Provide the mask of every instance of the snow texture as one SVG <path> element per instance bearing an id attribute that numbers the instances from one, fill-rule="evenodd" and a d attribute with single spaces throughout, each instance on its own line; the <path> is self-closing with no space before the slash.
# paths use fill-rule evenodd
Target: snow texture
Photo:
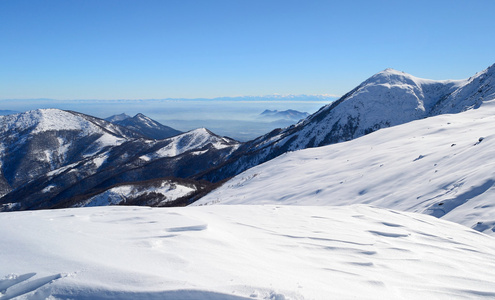
<path id="1" fill-rule="evenodd" d="M 495 295 L 495 239 L 460 225 L 425 215 L 393 211 L 360 205 L 344 207 L 264 206 L 217 206 L 176 208 L 108 207 L 0 213 L 0 299 L 91 299 L 324 299 L 493 299 Z"/>

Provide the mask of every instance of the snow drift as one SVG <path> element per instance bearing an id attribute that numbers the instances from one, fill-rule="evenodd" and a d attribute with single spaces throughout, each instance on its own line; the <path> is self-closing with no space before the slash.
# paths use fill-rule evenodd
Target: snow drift
<path id="1" fill-rule="evenodd" d="M 481 298 L 492 299 L 495 295 L 495 239 L 465 227 L 429 216 L 375 208 L 360 205 L 347 207 L 252 206 L 217 206 L 174 208 L 103 207 L 21 212 L 0 213 L 0 279 L 0 299 L 67 299 L 356 299 L 415 299 L 419 298 L 452 299 Z"/>

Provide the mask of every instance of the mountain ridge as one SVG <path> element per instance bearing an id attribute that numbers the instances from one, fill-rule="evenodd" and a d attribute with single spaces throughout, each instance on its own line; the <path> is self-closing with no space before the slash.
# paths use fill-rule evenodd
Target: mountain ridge
<path id="1" fill-rule="evenodd" d="M 207 129 L 197 129 L 168 139 L 156 140 L 147 138 L 134 131 L 98 118 L 75 112 L 52 109 L 43 109 L 10 116 L 0 117 L 1 128 L 0 133 L 0 183 L 1 193 L 0 203 L 4 210 L 33 209 L 63 207 L 63 202 L 72 205 L 74 200 L 111 187 L 118 183 L 158 179 L 168 177 L 187 178 L 225 160 L 240 144 L 232 139 L 217 136 Z M 198 182 L 198 187 L 205 184 Z"/>
<path id="2" fill-rule="evenodd" d="M 234 155 L 235 159 L 230 160 L 216 169 L 203 174 L 201 178 L 215 182 L 236 175 L 245 170 L 274 158 L 286 152 L 309 148 L 318 147 L 350 140 L 366 135 L 379 129 L 406 123 L 415 120 L 446 113 L 457 113 L 472 108 L 476 108 L 485 100 L 495 97 L 495 64 L 467 79 L 461 80 L 435 80 L 423 79 L 392 69 L 386 69 L 372 76 L 336 101 L 325 106 L 305 119 L 292 126 L 282 129 L 277 129 L 265 135 L 248 142 L 239 149 Z"/>

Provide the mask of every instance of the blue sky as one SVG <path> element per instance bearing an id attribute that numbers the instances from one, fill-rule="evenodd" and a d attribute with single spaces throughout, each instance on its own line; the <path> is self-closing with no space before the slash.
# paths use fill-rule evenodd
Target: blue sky
<path id="1" fill-rule="evenodd" d="M 271 0 L 187 1 L 65 0 L 55 1 L 0 0 L 0 99 L 25 98 L 82 99 L 134 99 L 187 98 L 275 94 L 344 94 L 374 73 L 390 67 L 424 78 L 437 79 L 465 79 L 495 62 L 495 34 L 493 16 L 495 0 L 365 1 L 283 1 Z"/>

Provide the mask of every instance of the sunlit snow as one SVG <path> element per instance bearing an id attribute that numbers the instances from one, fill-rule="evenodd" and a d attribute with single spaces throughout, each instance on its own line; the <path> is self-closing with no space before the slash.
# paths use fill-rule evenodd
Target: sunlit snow
<path id="1" fill-rule="evenodd" d="M 21 299 L 319 299 L 441 299 L 495 298 L 495 239 L 462 226 L 425 215 L 398 212 L 364 206 L 336 207 L 254 206 L 212 206 L 177 208 L 107 207 L 0 213 L 0 273 L 1 300 L 17 296 Z"/>
<path id="2" fill-rule="evenodd" d="M 302 205 L 344 205 L 361 203 L 402 210 L 429 214 L 447 219 L 490 234 L 495 235 L 495 169 L 495 101 L 484 103 L 481 108 L 458 114 L 437 116 L 378 131 L 352 141 L 323 147 L 292 152 L 244 172 L 227 182 L 220 188 L 198 201 L 194 205 L 219 203 L 224 204 L 279 204 Z"/>

